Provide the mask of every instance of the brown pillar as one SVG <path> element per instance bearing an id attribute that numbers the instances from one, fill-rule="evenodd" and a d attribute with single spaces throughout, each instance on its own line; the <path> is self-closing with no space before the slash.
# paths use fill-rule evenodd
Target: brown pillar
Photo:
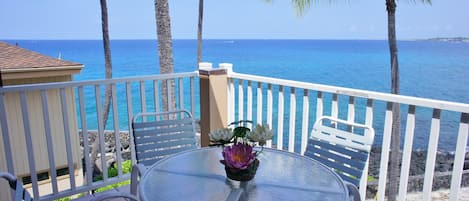
<path id="1" fill-rule="evenodd" d="M 209 138 L 208 133 L 214 130 L 228 126 L 227 125 L 227 110 L 228 112 L 227 103 L 227 73 L 225 69 L 212 69 L 210 64 L 205 63 L 201 63 L 199 66 L 200 92 L 200 102 L 201 118 L 200 122 L 201 130 L 201 146 L 204 147 L 209 145 Z"/>

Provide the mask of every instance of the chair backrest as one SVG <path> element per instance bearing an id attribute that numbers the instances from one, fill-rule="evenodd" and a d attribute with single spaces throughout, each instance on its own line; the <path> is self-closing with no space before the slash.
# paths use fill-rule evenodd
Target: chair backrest
<path id="1" fill-rule="evenodd" d="M 147 166 L 151 165 L 157 161 L 167 156 L 183 151 L 197 148 L 195 135 L 196 133 L 194 120 L 191 113 L 186 110 L 177 110 L 173 111 L 156 113 L 140 113 L 134 116 L 132 123 L 132 128 L 137 162 Z"/>
<path id="2" fill-rule="evenodd" d="M 321 116 L 315 123 L 304 155 L 312 158 L 324 164 L 332 169 L 347 182 L 350 182 L 359 188 L 361 197 L 365 198 L 368 170 L 369 155 L 374 138 L 374 129 L 370 126 L 347 121 L 327 116 Z"/>
<path id="3" fill-rule="evenodd" d="M 30 196 L 29 192 L 25 189 L 24 188 L 22 182 L 18 180 L 15 176 L 9 173 L 5 172 L 0 172 L 0 178 L 7 180 L 10 187 L 14 192 L 12 201 L 33 201 L 34 199 Z M 8 190 L 4 189 L 1 190 L 1 192 L 4 193 L 8 192 Z"/>

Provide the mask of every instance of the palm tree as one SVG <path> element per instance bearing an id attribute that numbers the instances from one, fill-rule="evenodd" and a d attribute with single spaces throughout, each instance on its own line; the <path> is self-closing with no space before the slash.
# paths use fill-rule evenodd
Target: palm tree
<path id="1" fill-rule="evenodd" d="M 392 110 L 392 117 L 393 121 L 392 125 L 391 144 L 390 162 L 390 166 L 388 174 L 389 179 L 388 196 L 388 201 L 395 201 L 398 190 L 399 174 L 400 144 L 400 139 L 401 135 L 400 130 L 400 107 L 398 103 L 393 103 Z M 397 44 L 395 22 L 395 16 L 396 4 L 395 0 L 386 0 L 386 7 L 388 19 L 388 42 L 390 54 L 391 72 L 391 94 L 399 94 L 400 88 L 399 79 L 398 53 Z"/>
<path id="2" fill-rule="evenodd" d="M 2 74 L 0 71 L 0 87 L 3 87 L 3 83 Z"/>
<path id="3" fill-rule="evenodd" d="M 108 24 L 108 20 L 107 5 L 106 0 L 100 0 L 101 4 L 102 20 L 102 25 L 103 43 L 105 58 L 105 79 L 111 79 L 112 77 L 112 66 L 111 53 L 110 44 Z M 111 87 L 110 85 L 106 85 L 105 90 L 104 111 L 102 119 L 103 123 L 103 128 L 105 129 L 109 115 L 111 98 Z"/>
<path id="4" fill-rule="evenodd" d="M 198 42 L 197 51 L 197 67 L 200 62 L 201 62 L 202 52 L 202 41 L 203 17 L 203 7 L 204 3 L 203 0 L 199 0 L 199 9 L 198 26 L 198 33 L 197 38 Z"/>
<path id="5" fill-rule="evenodd" d="M 168 0 L 155 0 L 155 14 L 157 31 L 158 47 L 158 52 L 160 68 L 160 74 L 173 73 L 174 71 L 174 67 L 173 54 L 172 41 L 169 10 L 169 5 Z M 172 101 L 175 100 L 174 85 L 173 79 L 167 85 L 167 82 L 163 82 L 162 87 L 162 105 L 163 111 L 171 110 L 175 108 L 175 102 L 173 101 L 170 104 L 168 101 L 168 97 L 172 96 Z"/>
<path id="6" fill-rule="evenodd" d="M 108 22 L 107 4 L 106 0 L 100 0 L 101 10 L 102 31 L 103 37 L 103 42 L 105 61 L 105 79 L 112 79 L 112 68 L 111 55 L 109 35 Z M 102 116 L 100 117 L 102 121 L 103 125 L 103 129 L 100 133 L 104 133 L 108 119 L 110 109 L 111 95 L 111 89 L 110 85 L 106 85 L 105 90 L 104 111 Z M 97 135 L 92 145 L 92 152 L 90 158 L 91 167 L 95 167 L 96 160 L 99 149 L 99 138 Z"/>
<path id="7" fill-rule="evenodd" d="M 392 133 L 391 140 L 390 168 L 389 176 L 388 201 L 395 201 L 398 192 L 399 172 L 400 148 L 400 140 L 401 136 L 400 129 L 400 111 L 399 104 L 393 103 L 392 111 L 393 115 Z M 386 0 L 386 7 L 388 19 L 388 41 L 390 54 L 391 72 L 391 94 L 399 94 L 400 89 L 399 80 L 398 52 L 396 35 L 395 18 L 395 13 L 397 5 L 395 0 Z M 431 4 L 431 0 L 420 0 L 424 3 L 428 3 Z"/>

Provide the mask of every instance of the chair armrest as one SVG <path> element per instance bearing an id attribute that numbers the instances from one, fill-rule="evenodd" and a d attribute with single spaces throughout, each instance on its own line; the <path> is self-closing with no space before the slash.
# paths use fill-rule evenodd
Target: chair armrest
<path id="1" fill-rule="evenodd" d="M 131 187 L 130 192 L 133 196 L 137 196 L 137 189 L 139 182 L 140 178 L 145 172 L 147 168 L 142 164 L 137 164 L 132 167 L 131 178 Z"/>
<path id="2" fill-rule="evenodd" d="M 15 189 L 16 187 L 17 178 L 13 175 L 11 173 L 5 172 L 0 172 L 0 178 L 3 178 L 7 180 L 9 184 L 12 189 Z"/>
<path id="3" fill-rule="evenodd" d="M 357 187 L 351 183 L 347 182 L 345 182 L 346 186 L 348 190 L 349 200 L 352 201 L 361 201 L 361 199 L 359 191 Z"/>
<path id="4" fill-rule="evenodd" d="M 131 200 L 132 201 L 138 201 L 140 200 L 136 197 L 130 194 L 122 192 L 112 192 L 108 193 L 102 193 L 94 197 L 89 201 L 102 201 L 113 198 L 126 198 Z"/>
<path id="5" fill-rule="evenodd" d="M 13 200 L 23 200 L 28 201 L 33 200 L 30 194 L 24 189 L 23 184 L 20 180 L 18 180 L 16 176 L 8 172 L 0 172 L 0 178 L 3 178 L 8 181 L 8 185 L 9 184 L 11 189 L 14 190 L 14 194 L 12 194 L 13 198 Z"/>

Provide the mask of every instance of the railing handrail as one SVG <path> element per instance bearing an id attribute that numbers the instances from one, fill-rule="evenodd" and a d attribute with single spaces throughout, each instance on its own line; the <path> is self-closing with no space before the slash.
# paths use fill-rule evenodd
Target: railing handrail
<path id="1" fill-rule="evenodd" d="M 457 102 L 440 100 L 425 98 L 415 97 L 403 95 L 399 95 L 386 93 L 367 90 L 355 89 L 330 85 L 317 84 L 298 81 L 295 81 L 277 78 L 272 78 L 263 76 L 251 75 L 233 72 L 228 74 L 228 78 L 236 78 L 240 79 L 273 84 L 296 88 L 301 88 L 344 95 L 366 98 L 390 102 L 401 103 L 399 104 L 417 105 L 430 108 L 460 112 L 469 113 L 469 104 Z"/>
<path id="2" fill-rule="evenodd" d="M 15 85 L 11 85 L 0 87 L 0 93 L 8 92 L 23 91 L 34 91 L 42 89 L 50 89 L 65 88 L 81 86 L 91 86 L 99 84 L 112 84 L 126 82 L 144 81 L 151 80 L 159 80 L 179 78 L 189 77 L 193 77 L 198 76 L 198 70 L 193 72 L 174 73 L 168 74 L 160 74 L 145 76 L 134 76 L 117 78 L 107 79 L 86 80 L 80 81 L 68 81 L 64 82 L 42 83 L 31 84 Z"/>

